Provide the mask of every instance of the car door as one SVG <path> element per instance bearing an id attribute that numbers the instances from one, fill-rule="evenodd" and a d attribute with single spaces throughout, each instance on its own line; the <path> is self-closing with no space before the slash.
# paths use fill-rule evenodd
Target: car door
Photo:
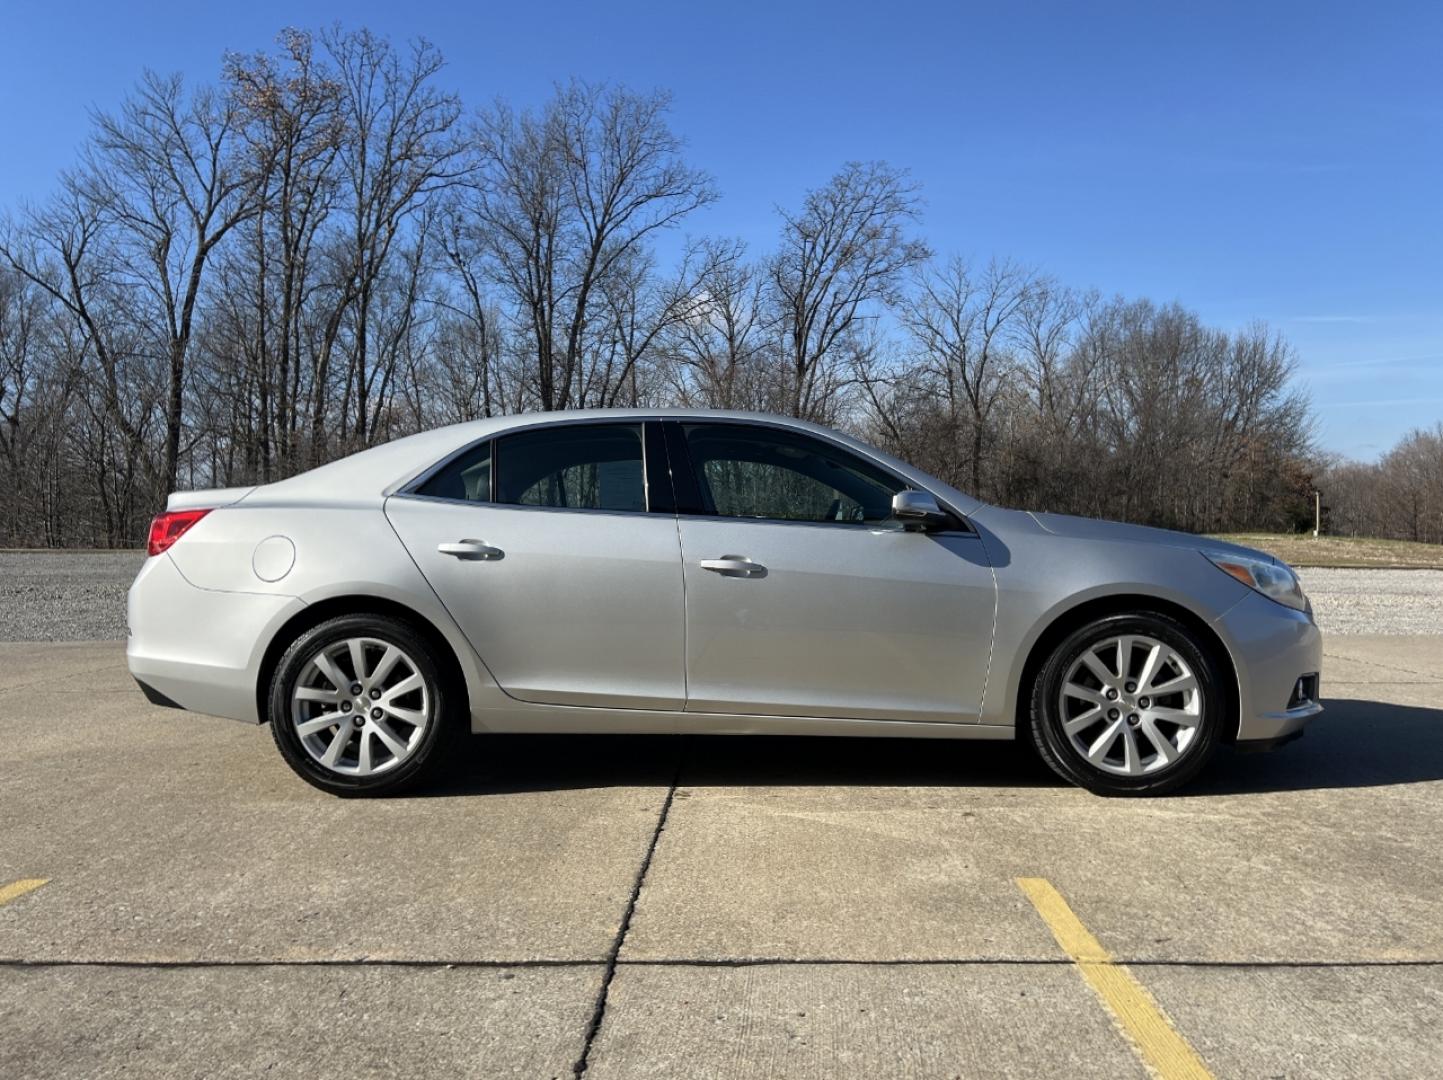
<path id="1" fill-rule="evenodd" d="M 686 597 L 687 711 L 742 714 L 977 722 L 991 653 L 996 588 L 983 545 L 959 517 L 951 527 L 928 533 L 905 531 L 890 518 L 891 496 L 909 483 L 841 446 L 795 429 L 728 422 L 668 423 L 677 490 Z"/>
<path id="2" fill-rule="evenodd" d="M 468 449 L 408 491 L 388 499 L 385 512 L 421 570 L 500 685 L 509 695 L 530 702 L 680 711 L 684 702 L 684 599 L 679 543 L 664 461 L 659 475 L 646 454 L 643 423 L 551 423 L 506 434 Z M 665 491 L 665 513 L 649 513 L 648 487 Z M 661 483 L 648 485 L 648 474 L 659 476 Z"/>

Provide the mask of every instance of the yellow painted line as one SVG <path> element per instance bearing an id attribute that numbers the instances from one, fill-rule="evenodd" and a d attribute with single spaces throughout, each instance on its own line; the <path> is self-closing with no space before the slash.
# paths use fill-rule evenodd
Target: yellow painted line
<path id="1" fill-rule="evenodd" d="M 22 879 L 0 887 L 0 905 L 6 904 L 37 889 L 46 884 L 48 879 Z"/>
<path id="2" fill-rule="evenodd" d="M 1017 883 L 1093 992 L 1097 995 L 1150 1071 L 1163 1080 L 1213 1080 L 1212 1075 L 1187 1040 L 1178 1032 L 1155 999 L 1124 965 L 1119 965 L 1079 919 L 1051 883 L 1041 878 L 1018 878 Z"/>

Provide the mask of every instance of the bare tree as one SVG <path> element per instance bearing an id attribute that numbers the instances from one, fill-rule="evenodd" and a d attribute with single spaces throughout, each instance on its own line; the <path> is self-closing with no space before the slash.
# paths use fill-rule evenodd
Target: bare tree
<path id="1" fill-rule="evenodd" d="M 207 264 L 216 247 L 232 229 L 256 212 L 256 176 L 236 149 L 237 112 L 227 96 L 205 87 L 187 94 L 181 78 L 148 72 L 117 114 L 98 113 L 88 180 L 107 219 L 116 225 L 117 241 L 128 255 L 124 262 L 139 287 L 137 293 L 154 303 L 165 338 L 168 368 L 163 477 L 166 488 L 174 488 L 181 447 L 186 363 Z"/>
<path id="2" fill-rule="evenodd" d="M 125 538 L 134 523 L 136 505 L 148 487 L 169 489 L 152 451 L 151 430 L 152 410 L 157 406 L 156 365 L 147 364 L 145 330 L 134 325 L 134 285 L 107 230 L 107 205 L 95 192 L 91 177 L 84 172 L 66 175 L 61 192 L 46 208 L 28 213 L 22 223 L 7 222 L 0 240 L 0 253 L 21 278 L 43 291 L 58 307 L 62 324 L 55 336 L 51 362 L 64 396 L 78 389 L 77 399 L 88 408 L 91 424 L 79 435 L 99 431 L 111 458 L 98 462 L 91 475 L 102 506 L 107 542 Z"/>
<path id="3" fill-rule="evenodd" d="M 346 371 L 340 434 L 363 444 L 368 440 L 369 399 L 376 377 L 370 369 L 371 305 L 392 248 L 406 224 L 435 196 L 463 179 L 467 167 L 454 129 L 462 108 L 455 95 L 437 89 L 433 82 L 445 63 L 438 50 L 421 40 L 404 53 L 365 29 L 346 34 L 334 29 L 322 36 L 339 86 L 339 106 L 342 129 L 339 158 L 345 226 L 333 239 L 327 253 L 329 266 L 322 336 L 313 360 L 311 434 L 313 461 L 324 455 L 332 360 L 345 330 L 350 333 L 350 361 Z"/>
<path id="4" fill-rule="evenodd" d="M 702 267 L 692 299 L 668 330 L 664 344 L 674 396 L 688 405 L 722 408 L 767 408 L 770 404 L 762 387 L 766 362 L 774 352 L 765 303 L 765 279 L 759 267 L 746 261 L 745 246 L 737 240 L 708 240 L 700 253 Z"/>
<path id="5" fill-rule="evenodd" d="M 34 525 L 34 517 L 44 504 L 38 471 L 29 467 L 32 462 L 54 452 L 57 429 L 54 412 L 64 412 L 70 393 L 47 393 L 56 352 L 49 297 L 29 279 L 7 266 L 0 269 L 0 480 L 18 513 L 5 515 L 2 534 L 12 544 Z M 29 521 L 21 521 L 21 511 L 28 512 Z"/>
<path id="6" fill-rule="evenodd" d="M 316 56 L 311 34 L 289 29 L 280 36 L 281 55 L 227 56 L 226 87 L 241 113 L 243 135 L 259 181 L 257 212 L 240 276 L 250 281 L 256 322 L 245 330 L 258 354 L 258 453 L 261 479 L 270 479 L 275 458 L 286 472 L 294 466 L 295 442 L 301 422 L 301 378 L 305 347 L 305 308 L 314 281 L 313 253 L 337 195 L 337 162 L 344 135 L 339 82 Z"/>
<path id="7" fill-rule="evenodd" d="M 1383 478 L 1383 508 L 1394 535 L 1420 542 L 1443 543 L 1443 423 L 1430 430 L 1414 429 L 1381 460 L 1380 468 Z"/>
<path id="8" fill-rule="evenodd" d="M 496 281 L 517 308 L 519 329 L 531 346 L 537 404 L 544 410 L 577 407 L 613 397 L 616 387 L 589 370 L 588 334 L 606 306 L 604 291 L 612 276 L 634 272 L 650 238 L 716 198 L 710 178 L 683 163 L 680 142 L 666 123 L 671 98 L 665 93 L 638 94 L 623 88 L 573 82 L 560 88 L 539 115 L 518 114 L 500 102 L 481 115 L 474 135 L 481 170 L 471 208 L 492 242 Z"/>
<path id="9" fill-rule="evenodd" d="M 895 303 L 900 299 L 904 273 L 929 257 L 924 242 L 907 237 L 904 230 L 919 217 L 918 190 L 905 173 L 881 162 L 847 164 L 827 185 L 808 194 L 800 214 L 784 213 L 780 249 L 769 265 L 769 287 L 785 349 L 790 377 L 788 412 L 797 417 L 817 416 L 822 390 L 839 361 L 847 336 L 854 334 L 869 305 Z"/>
<path id="10" fill-rule="evenodd" d="M 444 269 L 455 287 L 434 300 L 444 311 L 440 362 L 447 376 L 439 390 L 447 402 L 447 415 L 461 420 L 492 416 L 507 410 L 506 374 L 502 360 L 502 312 L 490 293 L 488 259 L 491 248 L 489 238 L 475 217 L 467 212 L 464 200 L 452 200 L 445 208 L 438 223 L 439 247 Z"/>
<path id="11" fill-rule="evenodd" d="M 948 420 L 953 429 L 971 431 L 970 480 L 972 492 L 983 491 L 983 457 L 992 415 L 1002 395 L 1018 373 L 1018 362 L 1010 347 L 1019 331 L 1018 316 L 1033 292 L 1032 274 L 1010 262 L 992 261 L 981 275 L 975 275 L 964 261 L 955 257 L 938 269 L 924 269 L 917 274 L 914 290 L 901 305 L 901 320 L 913 340 L 919 355 L 918 379 L 939 393 L 948 411 Z"/>

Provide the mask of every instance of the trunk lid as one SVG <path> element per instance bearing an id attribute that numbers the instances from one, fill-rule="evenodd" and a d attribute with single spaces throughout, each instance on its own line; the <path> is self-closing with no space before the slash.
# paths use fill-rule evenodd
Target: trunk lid
<path id="1" fill-rule="evenodd" d="M 254 490 L 256 486 L 190 490 L 173 492 L 167 497 L 166 510 L 217 508 L 234 504 Z"/>

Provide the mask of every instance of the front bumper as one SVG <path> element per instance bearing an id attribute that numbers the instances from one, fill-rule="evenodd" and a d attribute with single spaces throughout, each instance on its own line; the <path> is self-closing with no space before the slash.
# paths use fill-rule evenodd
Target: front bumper
<path id="1" fill-rule="evenodd" d="M 128 593 L 128 669 L 152 701 L 197 712 L 257 723 L 256 685 L 265 643 L 271 640 L 274 629 L 305 607 L 301 600 L 289 596 L 201 589 L 187 581 L 167 554 L 148 558 Z"/>
<path id="2" fill-rule="evenodd" d="M 1215 626 L 1227 645 L 1236 670 L 1239 686 L 1239 720 L 1236 738 L 1242 747 L 1279 745 L 1297 736 L 1311 719 L 1323 711 L 1317 698 L 1289 707 L 1299 677 L 1317 672 L 1321 684 L 1322 638 L 1310 614 L 1286 607 L 1253 592 L 1216 620 Z"/>

